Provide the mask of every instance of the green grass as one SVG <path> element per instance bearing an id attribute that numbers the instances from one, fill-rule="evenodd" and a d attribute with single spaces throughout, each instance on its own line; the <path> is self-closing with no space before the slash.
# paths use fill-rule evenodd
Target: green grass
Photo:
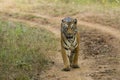
<path id="1" fill-rule="evenodd" d="M 28 25 L 21 23 L 17 22 L 7 21 L 0 20 L 0 80 L 33 80 L 38 77 L 39 80 L 40 80 L 38 76 L 40 75 L 40 72 L 44 70 L 49 63 L 49 57 L 46 55 L 49 55 L 49 51 L 55 51 L 57 46 L 57 41 L 55 37 L 54 39 L 54 34 L 53 34 L 50 32 L 40 28 L 28 27 L 30 25 Z"/>

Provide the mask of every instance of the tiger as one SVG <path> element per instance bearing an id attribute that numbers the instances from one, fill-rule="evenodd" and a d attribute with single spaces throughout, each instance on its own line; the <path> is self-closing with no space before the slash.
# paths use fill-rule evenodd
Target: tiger
<path id="1" fill-rule="evenodd" d="M 79 68 L 78 62 L 79 50 L 79 44 L 80 40 L 79 42 L 80 38 L 79 40 L 79 34 L 77 26 L 77 19 L 74 19 L 70 17 L 65 17 L 65 18 L 61 20 L 61 53 L 64 65 L 64 68 L 61 70 L 66 71 L 70 71 L 72 67 L 73 68 Z"/>

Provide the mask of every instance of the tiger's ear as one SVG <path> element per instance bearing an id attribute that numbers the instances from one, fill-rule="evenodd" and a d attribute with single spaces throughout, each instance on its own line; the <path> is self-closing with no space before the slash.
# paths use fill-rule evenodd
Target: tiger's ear
<path id="1" fill-rule="evenodd" d="M 74 19 L 74 23 L 77 24 L 77 19 Z"/>

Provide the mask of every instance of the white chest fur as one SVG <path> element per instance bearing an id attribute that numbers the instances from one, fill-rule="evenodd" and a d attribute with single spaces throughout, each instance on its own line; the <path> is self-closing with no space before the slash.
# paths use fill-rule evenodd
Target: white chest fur
<path id="1" fill-rule="evenodd" d="M 78 45 L 77 40 L 78 39 L 75 38 L 71 39 L 65 40 L 64 45 L 64 47 L 68 49 L 69 50 L 74 50 Z"/>

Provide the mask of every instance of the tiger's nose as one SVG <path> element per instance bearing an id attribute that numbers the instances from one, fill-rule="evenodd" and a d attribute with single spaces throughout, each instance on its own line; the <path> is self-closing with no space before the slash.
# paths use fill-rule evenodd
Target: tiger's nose
<path id="1" fill-rule="evenodd" d="M 72 36 L 72 33 L 68 33 L 68 36 Z"/>
<path id="2" fill-rule="evenodd" d="M 70 33 L 68 33 L 68 38 L 73 38 L 73 35 Z"/>

